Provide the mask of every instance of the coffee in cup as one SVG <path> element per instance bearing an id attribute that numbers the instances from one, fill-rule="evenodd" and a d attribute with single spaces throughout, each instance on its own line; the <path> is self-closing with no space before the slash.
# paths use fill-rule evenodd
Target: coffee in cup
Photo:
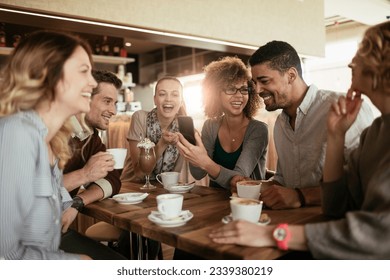
<path id="1" fill-rule="evenodd" d="M 253 181 L 247 180 L 245 181 L 241 181 L 237 182 L 236 187 L 237 185 L 237 191 L 238 197 L 242 198 L 259 199 L 260 192 L 262 183 L 259 181 Z"/>
<path id="2" fill-rule="evenodd" d="M 127 149 L 123 148 L 114 148 L 110 149 L 105 150 L 110 153 L 113 157 L 115 162 L 114 169 L 123 169 L 125 160 L 126 159 Z"/>
<path id="3" fill-rule="evenodd" d="M 167 187 L 178 184 L 180 172 L 163 172 L 161 173 L 156 175 L 156 177 L 157 181 L 161 183 L 164 187 Z"/>
<path id="4" fill-rule="evenodd" d="M 179 216 L 182 210 L 183 199 L 183 195 L 179 194 L 161 194 L 163 195 L 159 195 L 156 197 L 157 203 L 157 208 L 158 210 L 162 215 L 164 219 L 169 219 L 174 218 Z"/>
<path id="5" fill-rule="evenodd" d="M 259 220 L 262 210 L 263 202 L 261 201 L 250 199 L 235 198 L 230 200 L 230 204 L 232 215 L 233 220 L 245 220 L 253 223 L 257 223 Z"/>

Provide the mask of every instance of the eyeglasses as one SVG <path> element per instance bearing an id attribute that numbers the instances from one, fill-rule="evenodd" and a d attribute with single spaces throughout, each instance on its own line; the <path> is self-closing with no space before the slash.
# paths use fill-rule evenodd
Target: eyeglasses
<path id="1" fill-rule="evenodd" d="M 249 88 L 247 87 L 237 88 L 233 87 L 229 87 L 229 88 L 224 89 L 224 93 L 227 95 L 235 95 L 238 91 L 243 95 L 248 95 L 249 93 Z"/>

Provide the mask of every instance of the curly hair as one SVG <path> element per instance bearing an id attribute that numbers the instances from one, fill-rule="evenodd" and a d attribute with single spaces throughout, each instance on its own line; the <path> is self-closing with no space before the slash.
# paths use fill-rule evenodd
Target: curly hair
<path id="1" fill-rule="evenodd" d="M 204 68 L 205 77 L 202 83 L 202 87 L 204 108 L 205 115 L 209 118 L 217 118 L 224 115 L 220 100 L 220 92 L 227 87 L 236 83 L 246 81 L 249 88 L 252 88 L 251 77 L 246 65 L 237 57 L 230 57 L 228 56 L 212 62 Z M 261 103 L 259 96 L 250 89 L 248 101 L 243 111 L 244 115 L 249 118 L 255 114 Z"/>
<path id="2" fill-rule="evenodd" d="M 255 51 L 249 59 L 249 65 L 253 66 L 264 63 L 269 62 L 270 68 L 278 71 L 281 73 L 285 73 L 288 69 L 292 67 L 296 68 L 300 77 L 302 78 L 302 71 L 301 62 L 297 52 L 291 45 L 286 42 L 273 40 L 275 41 L 269 42 Z"/>
<path id="3" fill-rule="evenodd" d="M 73 53 L 77 47 L 81 46 L 87 53 L 92 64 L 92 56 L 89 44 L 77 37 L 64 33 L 44 31 L 38 31 L 32 33 L 20 42 L 8 59 L 6 64 L 2 70 L 0 82 L 0 117 L 16 113 L 20 111 L 25 111 L 34 109 L 39 102 L 46 100 L 50 101 L 55 100 L 56 86 L 63 77 L 63 67 L 65 63 Z M 68 159 L 72 156 L 68 143 L 69 138 L 71 134 L 71 125 L 67 122 L 61 128 L 52 139 L 50 143 L 54 153 L 59 159 L 59 167 L 63 168 Z"/>
<path id="4" fill-rule="evenodd" d="M 373 80 L 375 80 L 376 86 L 382 88 L 384 92 L 390 93 L 389 89 L 390 87 L 390 21 L 387 21 L 371 27 L 367 29 L 355 57 L 359 57 L 361 62 L 362 63 L 366 73 L 373 76 Z"/>

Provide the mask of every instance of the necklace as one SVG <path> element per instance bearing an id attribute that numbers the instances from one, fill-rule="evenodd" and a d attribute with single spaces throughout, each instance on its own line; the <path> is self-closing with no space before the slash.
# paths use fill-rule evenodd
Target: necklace
<path id="1" fill-rule="evenodd" d="M 230 127 L 226 117 L 224 118 L 225 120 L 227 125 L 229 136 L 230 137 L 232 142 L 235 142 L 236 140 L 236 138 L 234 137 L 232 137 L 232 135 Z M 243 128 L 248 124 L 244 124 L 246 125 L 240 127 L 237 131 L 240 133 L 242 128 Z M 240 137 L 240 135 L 237 136 Z"/>

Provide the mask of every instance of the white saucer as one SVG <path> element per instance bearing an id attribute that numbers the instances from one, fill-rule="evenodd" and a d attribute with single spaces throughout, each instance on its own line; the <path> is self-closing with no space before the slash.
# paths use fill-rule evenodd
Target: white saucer
<path id="1" fill-rule="evenodd" d="M 141 203 L 149 194 L 147 193 L 136 192 L 132 193 L 123 193 L 113 196 L 113 199 L 117 202 L 121 204 L 136 204 Z"/>
<path id="2" fill-rule="evenodd" d="M 271 220 L 271 219 L 267 214 L 263 213 L 264 214 L 261 214 L 259 222 L 256 224 L 261 225 L 266 225 L 270 224 Z M 228 215 L 223 217 L 221 221 L 223 222 L 221 223 L 227 224 L 233 221 L 232 215 L 230 214 Z"/>
<path id="3" fill-rule="evenodd" d="M 178 184 L 167 187 L 163 187 L 171 193 L 178 193 L 178 194 L 190 192 L 189 191 L 194 187 L 195 183 L 188 185 L 182 185 Z"/>
<path id="4" fill-rule="evenodd" d="M 157 211 L 152 211 L 151 213 L 148 217 L 149 220 L 158 225 L 162 227 L 176 227 L 181 226 L 185 224 L 190 220 L 193 218 L 193 214 L 188 210 L 183 210 L 178 217 L 173 218 L 169 219 L 163 219 L 161 213 Z"/>

